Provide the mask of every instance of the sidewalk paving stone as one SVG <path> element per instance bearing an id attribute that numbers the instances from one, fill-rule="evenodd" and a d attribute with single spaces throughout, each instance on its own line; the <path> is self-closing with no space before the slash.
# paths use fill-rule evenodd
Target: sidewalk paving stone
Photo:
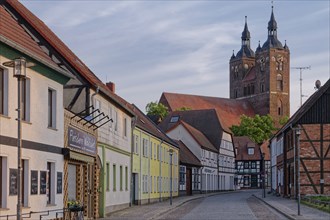
<path id="1" fill-rule="evenodd" d="M 288 218 L 292 220 L 330 220 L 330 213 L 327 213 L 311 207 L 307 206 L 303 204 L 300 205 L 300 214 L 302 215 L 298 215 L 298 205 L 296 200 L 294 199 L 280 197 L 273 195 L 267 194 L 265 198 L 262 198 L 262 196 L 261 192 L 253 195 L 262 201 L 266 204 L 278 211 L 282 214 L 286 216 Z"/>

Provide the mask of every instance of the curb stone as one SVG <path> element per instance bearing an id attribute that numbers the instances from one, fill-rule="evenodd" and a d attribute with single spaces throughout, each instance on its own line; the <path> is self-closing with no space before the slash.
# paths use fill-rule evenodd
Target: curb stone
<path id="1" fill-rule="evenodd" d="M 252 196 L 253 196 L 259 200 L 260 201 L 261 201 L 268 206 L 280 213 L 286 217 L 291 220 L 296 220 L 298 219 L 284 212 L 278 208 L 277 208 L 274 206 L 270 204 L 264 200 L 253 194 Z"/>

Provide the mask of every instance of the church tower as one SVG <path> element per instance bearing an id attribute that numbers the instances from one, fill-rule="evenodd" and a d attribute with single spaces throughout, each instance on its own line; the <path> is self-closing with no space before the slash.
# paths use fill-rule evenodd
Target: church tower
<path id="1" fill-rule="evenodd" d="M 256 114 L 263 115 L 270 114 L 274 120 L 276 126 L 279 126 L 279 121 L 283 118 L 290 116 L 290 51 L 285 42 L 284 47 L 277 37 L 277 22 L 276 22 L 272 6 L 271 16 L 268 25 L 268 38 L 261 48 L 260 41 L 255 53 L 250 49 L 251 53 L 246 53 L 247 48 L 250 48 L 250 34 L 247 28 L 247 22 L 242 35 L 242 45 L 241 49 L 236 56 L 233 54 L 230 60 L 230 99 L 242 99 L 247 100 L 251 103 L 255 110 Z M 247 40 L 248 37 L 248 44 L 243 45 L 243 38 Z M 248 34 L 243 35 L 247 31 Z"/>

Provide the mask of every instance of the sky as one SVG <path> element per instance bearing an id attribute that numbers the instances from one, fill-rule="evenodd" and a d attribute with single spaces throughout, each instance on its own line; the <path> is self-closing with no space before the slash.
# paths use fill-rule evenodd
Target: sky
<path id="1" fill-rule="evenodd" d="M 243 30 L 246 15 L 251 38 L 251 47 L 254 51 L 258 45 L 258 40 L 262 45 L 267 39 L 267 26 L 270 19 L 272 1 L 229 1 L 215 0 L 205 1 L 183 0 L 115 1 L 105 0 L 101 1 L 83 0 L 78 1 L 52 0 L 20 0 L 24 5 L 37 16 L 93 71 L 95 75 L 105 83 L 110 81 L 116 83 L 116 93 L 129 102 L 135 104 L 144 112 L 146 104 L 152 101 L 158 101 L 163 92 L 168 92 L 212 96 L 229 98 L 229 60 L 233 51 L 237 52 L 241 46 L 241 34 Z M 329 0 L 319 1 L 283 1 L 273 1 L 275 18 L 278 25 L 278 38 L 284 46 L 285 39 L 290 50 L 291 67 L 311 67 L 311 69 L 302 71 L 302 85 L 303 103 L 315 90 L 315 81 L 319 79 L 323 85 L 330 77 L 330 22 Z M 300 70 L 291 68 L 290 79 L 290 101 L 291 115 L 300 107 Z"/>

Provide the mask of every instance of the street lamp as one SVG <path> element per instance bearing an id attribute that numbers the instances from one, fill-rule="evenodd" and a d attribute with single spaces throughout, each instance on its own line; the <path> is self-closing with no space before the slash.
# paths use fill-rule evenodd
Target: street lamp
<path id="1" fill-rule="evenodd" d="M 168 150 L 170 157 L 170 205 L 172 205 L 172 163 L 173 149 L 169 149 L 169 152 Z"/>
<path id="2" fill-rule="evenodd" d="M 22 79 L 26 79 L 26 71 L 27 63 L 25 58 L 23 57 L 19 57 L 21 58 L 17 58 L 12 61 L 9 61 L 2 64 L 5 66 L 14 68 L 13 69 L 13 76 L 17 78 L 18 84 L 17 90 L 18 94 L 18 100 L 17 104 L 18 104 L 17 110 L 18 116 L 17 120 L 18 124 L 17 143 L 17 167 L 18 171 L 17 182 L 17 219 L 20 220 L 22 219 L 22 194 L 21 196 L 22 190 L 22 183 L 21 179 L 22 175 L 21 158 L 22 154 L 22 147 L 21 126 L 21 120 L 22 116 L 21 107 L 21 85 Z M 31 66 L 34 64 L 30 65 Z"/>

